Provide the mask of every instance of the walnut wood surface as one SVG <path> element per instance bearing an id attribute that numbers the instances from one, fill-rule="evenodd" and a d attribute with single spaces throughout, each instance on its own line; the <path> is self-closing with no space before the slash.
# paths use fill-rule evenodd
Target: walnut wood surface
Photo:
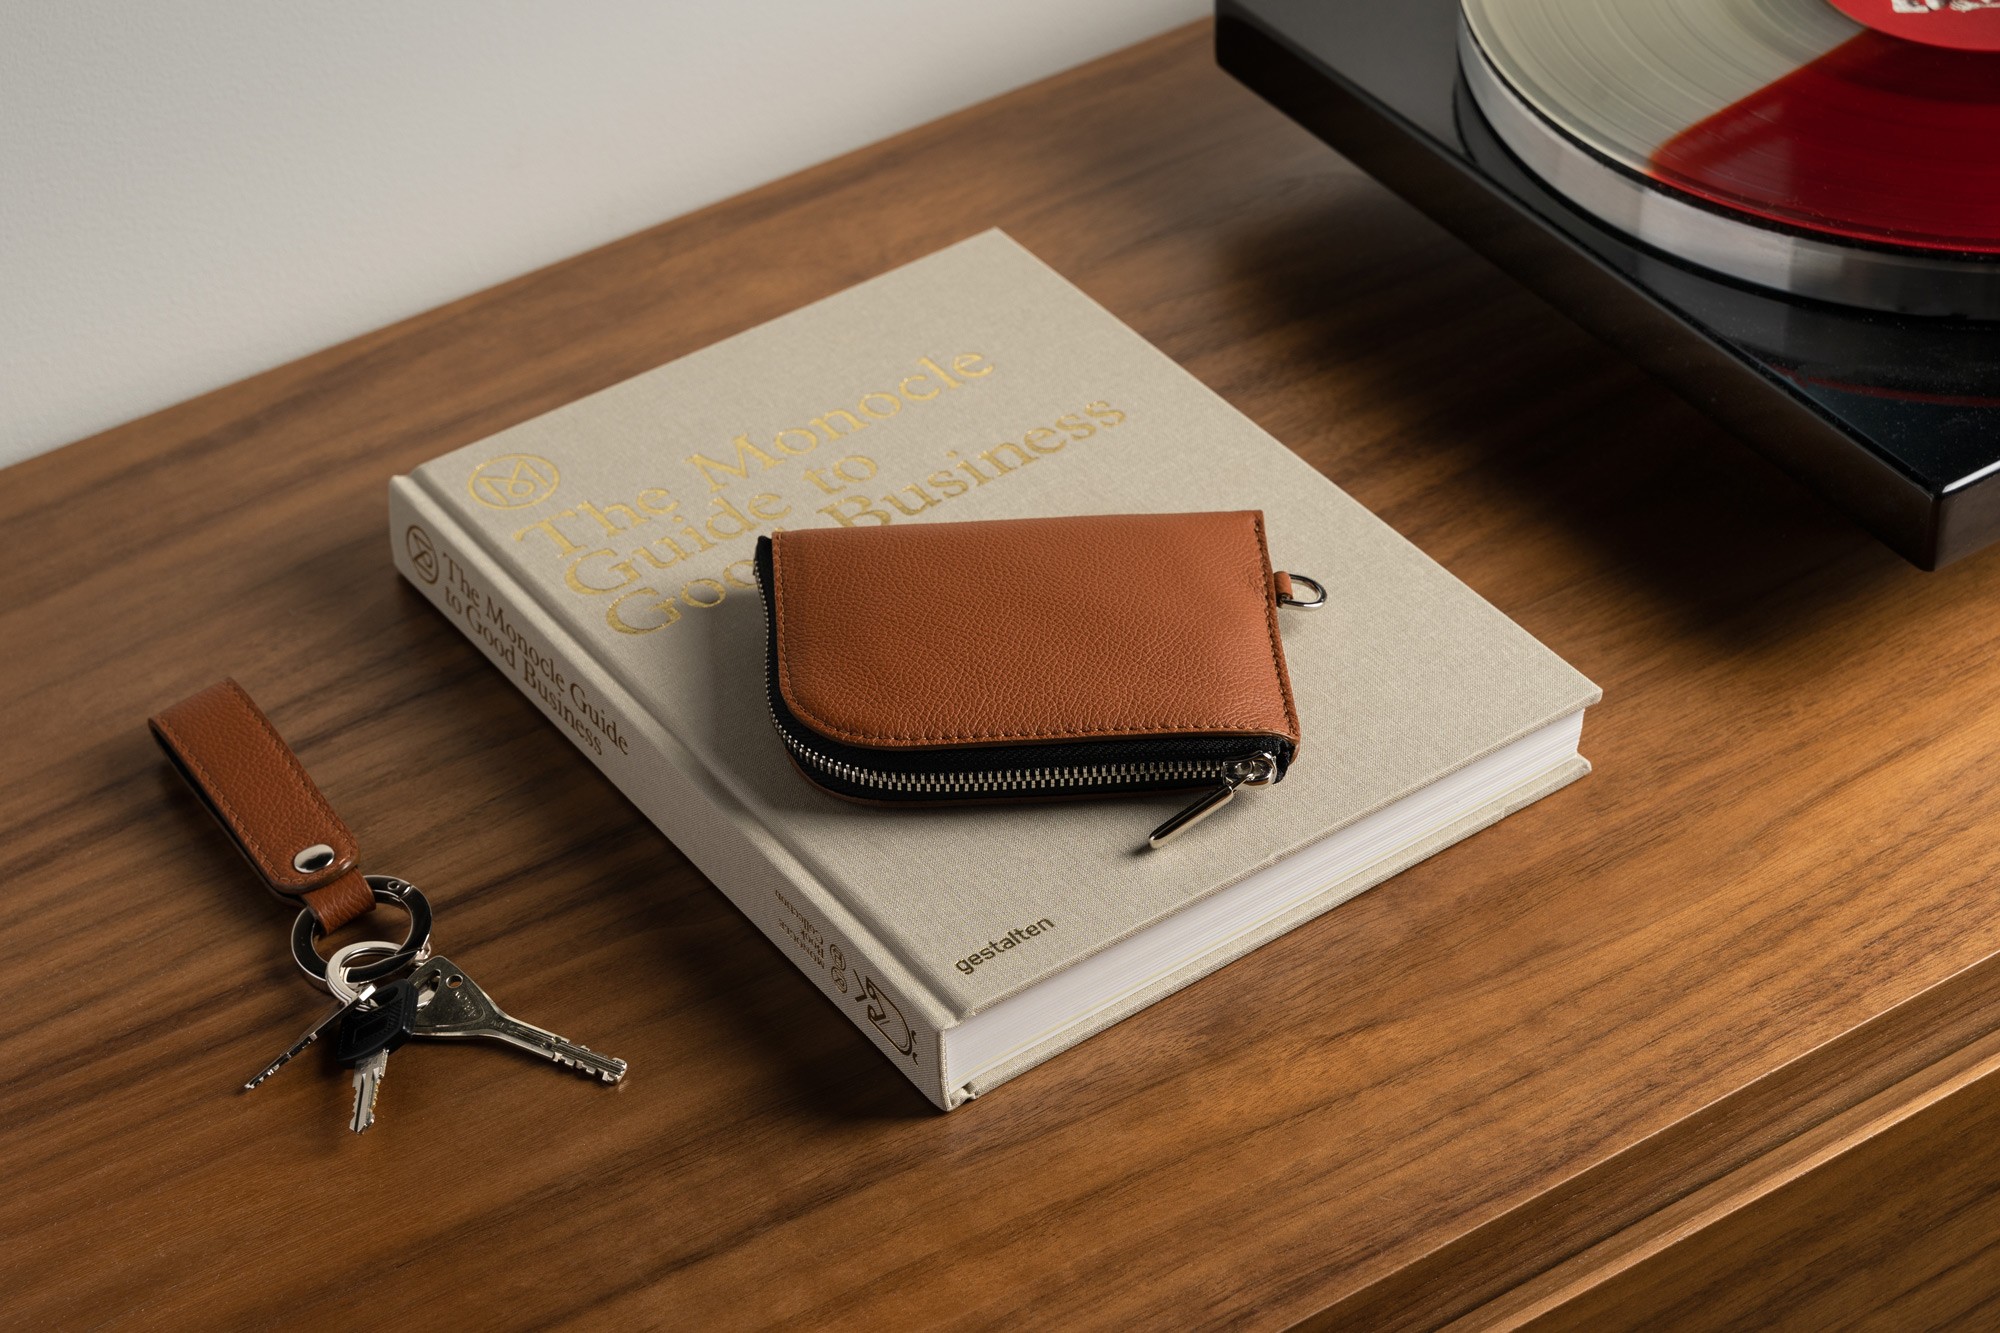
<path id="1" fill-rule="evenodd" d="M 1971 1061 L 1950 1061 L 1936 1087 L 1911 1086 L 1834 1122 L 1839 1141 L 1765 1180 L 1725 1181 L 1734 1197 L 1660 1230 L 1655 1243 L 1635 1246 L 1626 1263 L 1605 1254 L 1571 1283 L 1556 1286 L 1546 1307 L 1509 1310 L 1537 1333 L 1757 1328 L 1770 1330 L 1994 1328 L 2000 1319 L 2000 1147 L 1993 1131 L 2000 1103 L 2000 1041 L 1989 1038 Z"/>
<path id="2" fill-rule="evenodd" d="M 1509 1295 L 1564 1275 L 1576 1300 L 1665 1301 L 1731 1257 L 1648 1287 L 1678 1251 L 1626 1243 L 1691 1199 L 1762 1226 L 1734 1179 L 1992 1035 L 2000 929 L 1989 890 L 2000 855 L 1999 557 L 1920 575 L 1217 72 L 1197 26 L 7 471 L 0 483 L 0 880 L 7 890 L 0 948 L 0 1325 L 252 1325 L 446 1317 L 466 1328 L 553 1324 L 955 1326 L 1393 1325 L 1560 1315 Z M 1604 685 L 1584 738 L 1597 773 L 950 1116 L 938 1116 L 502 677 L 391 572 L 383 490 L 390 474 L 997 223 Z M 156 753 L 143 718 L 225 673 L 252 690 L 360 837 L 368 862 L 431 891 L 442 947 L 514 1011 L 632 1061 L 628 1085 L 608 1091 L 495 1049 L 412 1047 L 394 1058 L 373 1134 L 346 1132 L 347 1088 L 316 1051 L 249 1096 L 233 1088 L 321 1011 L 283 951 L 286 921 Z M 1946 1144 L 1978 1123 L 1958 1093 L 1929 1102 Z M 1915 1172 L 1905 1138 L 1884 1148 L 1880 1171 Z M 1804 1235 L 1795 1212 L 1756 1234 Z M 1576 1273 L 1616 1251 L 1617 1275 Z M 1879 1191 L 1856 1216 L 1895 1212 Z"/>

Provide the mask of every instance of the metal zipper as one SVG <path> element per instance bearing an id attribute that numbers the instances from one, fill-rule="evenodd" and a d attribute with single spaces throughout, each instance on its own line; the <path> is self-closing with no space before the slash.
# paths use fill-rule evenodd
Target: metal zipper
<path id="1" fill-rule="evenodd" d="M 1230 762 L 1226 772 L 1220 775 L 1216 786 L 1153 830 L 1148 839 L 1148 848 L 1157 849 L 1229 803 L 1239 788 L 1246 785 L 1268 785 L 1276 780 L 1277 767 L 1275 756 L 1266 751 Z"/>
<path id="2" fill-rule="evenodd" d="M 788 729 L 767 697 L 767 707 L 774 728 L 798 762 L 808 768 L 861 788 L 916 796 L 959 797 L 1023 794 L 1059 790 L 1069 791 L 1140 783 L 1213 781 L 1216 785 L 1151 833 L 1147 846 L 1157 848 L 1228 803 L 1239 787 L 1268 785 L 1277 778 L 1277 758 L 1265 749 L 1224 760 L 1164 760 L 931 773 L 892 772 L 864 767 L 826 756 Z"/>
<path id="3" fill-rule="evenodd" d="M 879 770 L 827 756 L 789 727 L 778 704 L 777 631 L 769 590 L 772 575 L 770 539 L 759 539 L 756 572 L 767 623 L 766 704 L 773 728 L 802 767 L 866 791 L 945 798 L 1065 792 L 1146 784 L 1194 785 L 1213 782 L 1198 798 L 1152 831 L 1147 848 L 1158 848 L 1227 804 L 1240 787 L 1270 785 L 1283 777 L 1276 754 L 1264 747 L 1223 759 L 1151 760 L 924 773 Z M 1312 610 L 1326 602 L 1324 590 L 1307 578 L 1319 594 L 1317 601 L 1288 603 Z"/>

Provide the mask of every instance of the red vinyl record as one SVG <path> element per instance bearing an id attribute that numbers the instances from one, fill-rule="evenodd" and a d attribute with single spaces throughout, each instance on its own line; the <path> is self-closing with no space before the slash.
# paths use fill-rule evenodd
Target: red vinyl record
<path id="1" fill-rule="evenodd" d="M 1749 220 L 1842 243 L 1957 256 L 2000 256 L 2000 0 L 1462 0 L 1468 29 L 1496 73 L 1534 112 L 1587 148 L 1648 181 Z"/>
<path id="2" fill-rule="evenodd" d="M 1656 179 L 1704 199 L 1769 220 L 1864 242 L 1995 254 L 2000 248 L 2000 56 L 1920 45 L 1866 30 L 1829 52 L 1673 136 L 1654 151 L 1648 167 Z"/>

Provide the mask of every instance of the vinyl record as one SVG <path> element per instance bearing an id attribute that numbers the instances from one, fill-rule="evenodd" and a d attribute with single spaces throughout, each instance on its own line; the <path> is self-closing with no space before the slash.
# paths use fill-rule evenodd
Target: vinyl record
<path id="1" fill-rule="evenodd" d="M 1654 246 L 1725 274 L 1804 295 L 1908 313 L 1998 316 L 2000 302 L 2000 49 L 2000 0 L 1463 0 L 1462 64 L 1476 100 L 1509 147 L 1564 196 Z"/>

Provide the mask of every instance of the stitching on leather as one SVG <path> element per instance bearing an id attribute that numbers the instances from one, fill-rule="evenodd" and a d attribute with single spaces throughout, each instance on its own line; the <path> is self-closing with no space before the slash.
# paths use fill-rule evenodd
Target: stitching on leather
<path id="1" fill-rule="evenodd" d="M 226 818 L 232 835 L 238 837 L 253 854 L 260 866 L 266 858 L 265 850 L 249 832 L 246 823 L 230 803 L 215 779 L 169 721 L 166 712 L 153 719 L 153 725 L 173 742 L 176 756 L 202 783 L 202 793 Z"/>
<path id="2" fill-rule="evenodd" d="M 831 724 L 799 704 L 791 684 L 786 646 L 786 617 L 778 535 L 774 534 L 772 556 L 772 597 L 778 625 L 777 650 L 781 691 L 791 711 L 820 731 L 839 740 L 855 743 L 895 741 L 929 744 L 970 741 L 1059 739 L 1157 733 L 1176 729 L 1240 734 L 1241 724 L 1210 719 L 1152 721 L 1124 726 L 959 733 L 927 733 L 861 732 Z M 1252 515 L 1259 564 L 1258 583 L 1264 589 L 1265 611 L 1275 676 L 1291 736 L 1297 737 L 1299 729 L 1287 675 L 1283 669 L 1275 607 L 1269 592 L 1270 564 L 1260 512 Z"/>
<path id="3" fill-rule="evenodd" d="M 323 880 L 323 876 L 337 869 L 333 867 L 299 881 L 303 885 L 323 887 L 347 873 L 358 850 L 353 843 L 352 835 L 305 771 L 295 753 L 276 731 L 266 716 L 232 678 L 223 682 L 245 705 L 251 718 L 256 722 L 284 767 L 289 771 L 299 792 L 330 826 L 327 835 L 329 839 L 339 838 L 348 848 L 344 866 L 339 866 L 334 880 Z"/>
<path id="4" fill-rule="evenodd" d="M 231 833 L 245 845 L 269 882 L 299 893 L 331 885 L 351 870 L 355 850 L 351 835 L 307 775 L 295 755 L 243 689 L 231 679 L 221 683 L 245 705 L 305 797 L 333 827 L 328 837 L 338 837 L 349 849 L 333 880 L 323 880 L 323 873 L 294 881 L 278 878 L 273 868 L 282 864 L 257 837 L 236 807 L 228 800 L 223 787 L 168 718 L 171 709 L 154 719 L 154 724 L 173 741 L 177 755 L 202 782 L 204 793 L 227 818 Z"/>
<path id="5" fill-rule="evenodd" d="M 1267 594 L 1264 603 L 1274 671 L 1284 706 L 1287 722 L 1292 734 L 1297 737 L 1300 729 L 1296 716 L 1292 694 L 1283 661 L 1275 598 Z M 1260 576 L 1267 586 L 1270 580 L 1271 562 L 1267 546 L 1262 513 L 1258 511 L 1253 522 L 1261 567 Z"/>

